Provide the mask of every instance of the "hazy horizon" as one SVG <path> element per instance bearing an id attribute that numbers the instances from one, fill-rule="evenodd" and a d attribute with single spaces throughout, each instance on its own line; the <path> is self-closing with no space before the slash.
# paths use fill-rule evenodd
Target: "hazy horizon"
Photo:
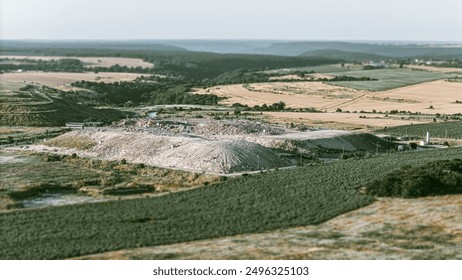
<path id="1" fill-rule="evenodd" d="M 457 43 L 462 42 L 462 0 L 442 0 L 437 2 L 426 0 L 389 1 L 361 0 L 341 1 L 337 0 L 315 1 L 287 0 L 283 2 L 257 0 L 249 2 L 243 0 L 225 1 L 199 0 L 193 2 L 184 0 L 158 1 L 136 0 L 128 1 L 116 0 L 112 1 L 92 0 L 73 1 L 69 0 L 0 0 L 1 15 L 0 40 L 90 40 L 117 41 L 136 40 L 218 40 L 318 41 L 387 42 L 453 42 Z"/>

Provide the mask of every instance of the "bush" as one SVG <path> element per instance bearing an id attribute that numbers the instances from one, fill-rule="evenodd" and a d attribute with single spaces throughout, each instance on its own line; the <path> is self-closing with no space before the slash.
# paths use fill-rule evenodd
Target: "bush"
<path id="1" fill-rule="evenodd" d="M 62 155 L 54 154 L 47 154 L 43 156 L 43 160 L 46 162 L 62 161 L 63 157 Z"/>
<path id="2" fill-rule="evenodd" d="M 374 181 L 366 186 L 366 193 L 381 197 L 397 197 L 410 198 L 439 195 L 462 193 L 462 160 L 458 159 L 448 160 L 437 161 L 414 167 L 408 166 L 387 175 L 383 179 Z"/>

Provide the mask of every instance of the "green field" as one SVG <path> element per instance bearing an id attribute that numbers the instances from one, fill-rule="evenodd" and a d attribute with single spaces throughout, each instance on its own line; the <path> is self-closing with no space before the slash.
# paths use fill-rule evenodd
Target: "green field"
<path id="1" fill-rule="evenodd" d="M 431 137 L 443 138 L 454 139 L 462 139 L 462 121 L 452 121 L 448 122 L 437 123 L 415 124 L 382 129 L 375 132 L 389 134 L 395 136 L 404 136 L 418 138 L 423 138 L 428 130 L 430 133 Z"/>
<path id="2" fill-rule="evenodd" d="M 352 88 L 360 90 L 378 91 L 387 90 L 420 83 L 451 77 L 450 75 L 426 71 L 402 69 L 377 69 L 375 70 L 359 70 L 344 72 L 341 74 L 354 77 L 367 77 L 377 79 L 377 81 L 351 81 L 331 82 L 330 84 Z M 331 75 L 338 75 L 338 72 L 325 73 Z"/>
<path id="3" fill-rule="evenodd" d="M 331 73 L 346 72 L 355 69 L 360 66 L 358 66 L 350 65 L 346 67 L 341 67 L 341 64 L 330 64 L 332 65 L 328 65 L 312 66 L 296 68 L 296 70 L 309 72 L 320 73 Z"/>
<path id="4" fill-rule="evenodd" d="M 354 189 L 383 176 L 392 171 L 406 165 L 416 165 L 440 159 L 461 158 L 462 149 L 452 149 L 385 155 L 359 160 L 349 160 L 257 175 L 247 176 L 189 191 L 152 198 L 137 199 L 0 213 L 1 236 L 0 259 L 59 259 L 121 249 L 160 245 L 235 235 L 245 233 L 255 233 L 291 227 L 320 223 L 348 211 L 367 205 L 373 201 L 371 197 L 359 195 Z"/>

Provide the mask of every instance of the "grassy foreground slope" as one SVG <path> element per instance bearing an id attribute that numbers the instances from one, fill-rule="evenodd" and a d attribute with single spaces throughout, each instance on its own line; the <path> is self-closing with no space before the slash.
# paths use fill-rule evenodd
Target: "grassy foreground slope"
<path id="1" fill-rule="evenodd" d="M 185 192 L 181 192 L 159 197 L 31 210 L 19 211 L 0 214 L 0 227 L 2 231 L 0 238 L 0 259 L 58 259 L 115 250 L 175 243 L 248 233 L 257 233 L 278 229 L 320 223 L 343 213 L 371 203 L 373 198 L 356 193 L 354 189 L 389 173 L 394 169 L 407 165 L 413 165 L 440 159 L 462 158 L 462 148 L 409 153 L 403 153 L 360 160 L 351 160 L 328 164 L 304 167 L 229 180 L 222 183 Z"/>

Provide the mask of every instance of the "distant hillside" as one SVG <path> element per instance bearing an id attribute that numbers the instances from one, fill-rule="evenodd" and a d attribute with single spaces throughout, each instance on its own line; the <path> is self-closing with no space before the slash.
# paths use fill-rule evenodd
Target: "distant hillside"
<path id="1" fill-rule="evenodd" d="M 335 59 L 342 59 L 351 62 L 355 61 L 378 60 L 389 59 L 389 57 L 379 55 L 375 54 L 359 52 L 350 52 L 338 50 L 318 50 L 314 51 L 310 51 L 302 54 L 299 56 L 310 57 L 326 58 Z"/>
<path id="2" fill-rule="evenodd" d="M 68 100 L 59 97 L 59 91 L 45 87 L 31 86 L 26 86 L 19 89 L 2 82 L 0 94 L 0 126 L 13 126 L 17 125 L 22 126 L 63 126 L 66 122 L 79 121 L 102 121 L 104 122 L 123 118 L 127 113 L 112 109 L 97 109 Z"/>
<path id="3" fill-rule="evenodd" d="M 283 43 L 276 43 L 266 48 L 259 49 L 258 52 L 263 54 L 284 55 L 289 56 L 300 55 L 308 52 L 320 50 L 338 50 L 348 52 L 358 52 L 398 58 L 403 57 L 434 57 L 445 56 L 454 57 L 462 55 L 462 47 L 458 46 L 451 47 L 435 45 L 399 44 L 383 43 L 364 43 L 342 42 L 287 42 Z"/>
<path id="4" fill-rule="evenodd" d="M 21 54 L 24 55 L 58 55 L 63 54 L 63 49 L 68 51 L 66 55 L 73 55 L 77 53 L 81 56 L 85 56 L 85 50 L 92 53 L 90 56 L 94 53 L 94 50 L 109 50 L 113 55 L 117 56 L 117 51 L 180 51 L 184 52 L 189 50 L 181 47 L 155 43 L 151 43 L 142 41 L 44 41 L 12 40 L 0 40 L 0 52 L 5 55 Z M 55 49 L 57 53 L 53 53 Z"/>
<path id="5" fill-rule="evenodd" d="M 273 44 L 279 42 L 275 40 L 152 40 L 148 42 L 159 44 L 165 44 L 165 45 L 181 47 L 190 51 L 199 52 L 231 53 L 251 54 L 255 53 L 255 49 L 266 48 Z"/>

